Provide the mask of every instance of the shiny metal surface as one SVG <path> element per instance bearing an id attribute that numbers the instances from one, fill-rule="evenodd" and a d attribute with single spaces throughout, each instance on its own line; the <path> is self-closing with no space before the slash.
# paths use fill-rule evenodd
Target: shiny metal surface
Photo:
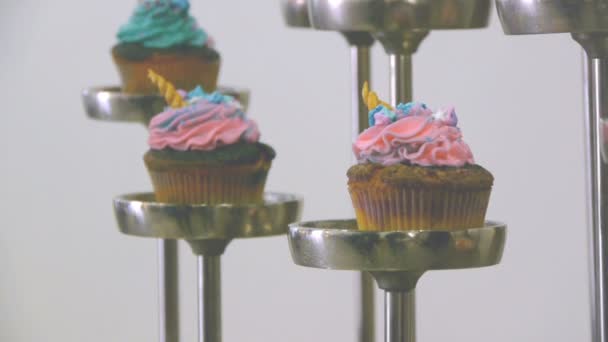
<path id="1" fill-rule="evenodd" d="M 506 225 L 490 221 L 482 228 L 453 231 L 372 232 L 357 230 L 356 220 L 330 220 L 328 221 L 314 221 L 291 224 L 288 235 L 293 261 L 298 265 L 317 268 L 344 270 L 358 270 L 375 272 L 394 271 L 423 272 L 429 270 L 435 270 L 469 268 L 495 265 L 500 261 L 506 237 Z"/>
<path id="2" fill-rule="evenodd" d="M 605 0 L 573 0 L 569 1 L 563 0 L 496 0 L 496 6 L 505 34 L 531 34 L 577 32 L 577 33 L 608 32 L 608 14 Z"/>
<path id="3" fill-rule="evenodd" d="M 406 103 L 412 101 L 413 95 L 412 84 L 413 72 L 411 55 L 394 54 L 389 56 L 389 88 L 390 104 L 395 107 L 396 107 L 399 102 Z"/>
<path id="4" fill-rule="evenodd" d="M 368 110 L 361 95 L 361 91 L 365 82 L 369 82 L 371 79 L 370 71 L 371 65 L 370 46 L 351 46 L 350 48 L 351 66 L 351 108 L 352 112 L 351 116 L 352 128 L 352 132 L 351 137 L 353 142 L 356 139 L 360 132 L 367 128 L 369 124 L 368 115 Z"/>
<path id="5" fill-rule="evenodd" d="M 370 50 L 374 40 L 368 33 L 344 33 L 351 45 L 350 49 L 351 61 L 351 118 L 352 128 L 351 139 L 353 143 L 362 131 L 369 127 L 368 109 L 361 95 L 361 91 L 365 82 L 369 82 L 371 88 L 371 59 Z M 358 342 L 373 342 L 375 339 L 375 305 L 373 281 L 372 277 L 366 272 L 361 272 L 359 280 L 359 296 L 360 300 L 359 313 L 359 321 Z"/>
<path id="6" fill-rule="evenodd" d="M 414 342 L 416 338 L 415 305 L 415 294 L 411 291 L 407 292 L 395 291 L 385 291 L 385 342 Z"/>
<path id="7" fill-rule="evenodd" d="M 588 215 L 588 221 L 591 227 L 590 232 L 590 242 L 591 283 L 592 336 L 594 342 L 608 342 L 608 291 L 606 279 L 608 272 L 608 162 L 606 151 L 607 136 L 608 132 L 606 122 L 608 114 L 608 54 L 605 49 L 597 49 L 606 42 L 606 37 L 591 37 L 578 34 L 574 34 L 574 38 L 587 50 L 586 73 L 586 126 L 587 140 L 586 144 L 587 176 Z"/>
<path id="8" fill-rule="evenodd" d="M 309 15 L 311 24 L 314 28 L 323 30 L 383 32 L 410 30 L 462 29 L 487 27 L 491 4 L 491 0 L 309 0 Z"/>
<path id="9" fill-rule="evenodd" d="M 159 340 L 162 342 L 179 342 L 179 273 L 178 250 L 178 244 L 176 240 L 168 240 L 158 239 L 158 273 L 159 295 Z"/>
<path id="10" fill-rule="evenodd" d="M 147 125 L 152 116 L 162 111 L 166 105 L 165 101 L 161 96 L 153 95 L 132 95 L 123 93 L 119 87 L 93 87 L 83 90 L 82 97 L 86 112 L 89 118 L 107 121 L 135 122 Z M 233 96 L 240 101 L 244 108 L 248 108 L 250 95 L 248 90 L 220 86 L 218 90 L 226 94 Z"/>
<path id="11" fill-rule="evenodd" d="M 292 27 L 306 28 L 310 28 L 310 22 L 308 12 L 308 7 L 307 0 L 281 0 L 281 11 L 286 25 Z"/>
<path id="12" fill-rule="evenodd" d="M 139 193 L 120 196 L 114 199 L 114 210 L 118 223 L 120 231 L 125 234 L 143 237 L 152 237 L 170 239 L 201 240 L 216 239 L 223 240 L 237 238 L 247 238 L 285 234 L 289 223 L 296 221 L 299 216 L 302 202 L 299 197 L 290 194 L 270 193 L 265 194 L 265 203 L 257 205 L 234 206 L 227 204 L 215 206 L 201 205 L 180 205 L 155 202 L 153 193 Z"/>
<path id="13" fill-rule="evenodd" d="M 374 291 L 375 293 L 374 281 L 371 275 L 366 272 L 360 272 L 359 283 L 358 285 L 359 293 L 357 294 L 360 301 L 359 304 L 358 319 L 359 323 L 357 336 L 359 342 L 373 342 L 375 339 L 375 302 Z"/>
<path id="14" fill-rule="evenodd" d="M 390 104 L 395 107 L 400 103 L 406 103 L 413 100 L 413 91 L 412 87 L 413 79 L 412 54 L 416 51 L 420 43 L 428 35 L 428 31 L 413 31 L 401 33 L 380 33 L 379 38 L 389 55 L 389 88 Z M 408 291 L 385 291 L 385 342 L 416 342 L 416 290 L 413 285 Z M 376 273 L 375 276 L 380 286 L 384 288 L 399 287 L 403 285 L 398 279 L 396 284 L 380 284 L 384 281 L 382 273 Z"/>
<path id="15" fill-rule="evenodd" d="M 221 256 L 203 256 L 199 255 L 197 258 L 198 284 L 198 313 L 199 317 L 198 326 L 198 342 L 222 342 L 222 322 L 221 289 Z"/>
<path id="16" fill-rule="evenodd" d="M 581 44 L 587 55 L 585 75 L 586 143 L 588 214 L 588 220 L 590 227 L 590 256 L 592 341 L 597 342 L 608 342 L 608 285 L 606 278 L 608 271 L 608 206 L 608 177 L 606 137 L 607 132 L 608 90 L 607 84 L 608 70 L 608 20 L 606 2 L 597 0 L 579 1 L 545 0 L 496 0 L 498 12 L 505 34 L 535 34 L 571 32 L 574 39 Z"/>
<path id="17" fill-rule="evenodd" d="M 484 227 L 457 231 L 427 231 L 379 232 L 359 231 L 355 220 L 331 220 L 294 223 L 290 225 L 288 236 L 292 257 L 295 263 L 302 266 L 326 269 L 368 271 L 376 280 L 379 287 L 385 290 L 385 342 L 415 342 L 415 289 L 418 279 L 428 270 L 456 269 L 489 266 L 497 264 L 501 259 L 506 237 L 506 225 L 488 221 Z"/>
<path id="18" fill-rule="evenodd" d="M 592 338 L 593 342 L 608 342 L 608 284 L 606 280 L 608 269 L 608 206 L 608 193 L 607 140 L 605 136 L 608 132 L 606 123 L 608 107 L 608 85 L 606 80 L 608 75 L 608 20 L 606 2 L 597 0 L 577 1 L 547 0 L 496 0 L 498 12 L 505 34 L 535 34 L 571 32 L 574 39 L 581 44 L 587 55 L 585 75 L 586 139 L 588 217 L 590 228 L 591 298 Z"/>

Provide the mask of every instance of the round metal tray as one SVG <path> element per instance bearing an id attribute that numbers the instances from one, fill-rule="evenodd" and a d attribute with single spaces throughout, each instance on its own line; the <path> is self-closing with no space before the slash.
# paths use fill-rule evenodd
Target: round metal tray
<path id="1" fill-rule="evenodd" d="M 608 23 L 606 19 L 606 2 L 597 0 L 575 1 L 551 0 L 496 0 L 497 9 L 505 34 L 533 34 L 573 32 L 578 33 L 591 33 L 608 32 Z"/>
<path id="2" fill-rule="evenodd" d="M 277 235 L 286 233 L 289 224 L 298 220 L 301 210 L 302 200 L 295 195 L 276 193 L 266 193 L 264 204 L 236 206 L 225 204 L 215 206 L 203 205 L 181 205 L 155 202 L 153 193 L 139 193 L 120 196 L 114 199 L 114 210 L 120 231 L 125 234 L 134 236 L 170 239 L 200 240 L 213 239 L 229 240 L 236 238 L 247 238 Z"/>
<path id="3" fill-rule="evenodd" d="M 490 12 L 491 0 L 423 0 L 419 1 L 405 0 L 345 0 L 341 1 L 329 0 L 309 0 L 309 15 L 311 24 L 314 28 L 324 30 L 347 31 L 386 32 L 419 30 L 482 28 L 487 26 Z"/>
<path id="4" fill-rule="evenodd" d="M 481 228 L 452 231 L 411 231 L 381 232 L 359 231 L 355 220 L 334 220 L 330 221 L 314 221 L 291 224 L 288 236 L 293 260 L 298 265 L 317 268 L 343 270 L 355 270 L 375 272 L 393 271 L 420 272 L 435 270 L 469 268 L 495 265 L 500 262 L 506 237 L 506 225 L 496 222 L 489 221 Z"/>
<path id="5" fill-rule="evenodd" d="M 163 110 L 167 106 L 164 98 L 159 95 L 148 95 L 126 94 L 121 91 L 120 87 L 116 86 L 110 86 L 108 87 L 93 87 L 83 90 L 82 97 L 86 112 L 89 118 L 108 121 L 137 122 L 147 125 L 152 117 Z M 218 90 L 223 93 L 234 97 L 247 109 L 250 98 L 250 94 L 248 90 L 220 86 Z"/>

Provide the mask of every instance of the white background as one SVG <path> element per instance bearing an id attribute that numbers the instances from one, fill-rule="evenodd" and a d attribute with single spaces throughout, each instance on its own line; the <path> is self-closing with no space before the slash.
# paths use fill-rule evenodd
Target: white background
<path id="1" fill-rule="evenodd" d="M 0 0 L 0 217 L 0 342 L 156 341 L 157 335 L 156 242 L 119 235 L 110 205 L 113 195 L 152 189 L 141 158 L 147 148 L 145 128 L 137 125 L 97 122 L 86 119 L 79 93 L 86 86 L 117 83 L 118 77 L 109 54 L 118 27 L 127 20 L 136 1 Z M 504 37 L 494 8 L 490 28 L 482 30 L 431 33 L 414 58 L 414 97 L 435 107 L 455 104 L 466 139 L 474 151 L 476 160 L 494 173 L 496 179 L 488 217 L 510 223 L 508 242 L 501 266 L 479 270 L 434 272 L 424 276 L 418 285 L 418 335 L 420 341 L 533 341 L 570 342 L 590 339 L 585 212 L 581 59 L 580 49 L 568 35 Z M 283 25 L 278 1 L 223 0 L 213 1 L 193 0 L 192 13 L 216 40 L 223 59 L 221 84 L 249 87 L 253 93 L 250 116 L 258 121 L 265 140 L 279 152 L 270 174 L 268 190 L 296 192 L 306 199 L 304 219 L 343 218 L 352 214 L 344 175 L 350 163 L 350 76 L 348 50 L 344 39 L 336 33 L 288 29 Z M 355 273 L 303 269 L 292 264 L 285 237 L 233 242 L 223 259 L 224 341 L 356 341 Z M 196 340 L 195 259 L 184 244 L 181 251 L 182 341 Z M 373 51 L 373 81 L 378 92 L 388 98 L 386 55 L 379 45 Z"/>

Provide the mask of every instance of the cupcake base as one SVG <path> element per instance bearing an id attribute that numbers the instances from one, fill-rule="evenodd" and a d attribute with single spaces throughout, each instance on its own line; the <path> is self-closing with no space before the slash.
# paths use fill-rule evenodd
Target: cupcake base
<path id="1" fill-rule="evenodd" d="M 450 230 L 483 227 L 486 210 L 490 195 L 490 191 L 483 191 L 463 192 L 416 189 L 397 189 L 393 190 L 377 191 L 373 190 L 365 191 L 351 191 L 351 196 L 355 210 L 358 225 L 361 230 L 382 231 L 413 230 L 423 229 L 428 230 Z"/>
<path id="2" fill-rule="evenodd" d="M 208 93 L 216 90 L 220 64 L 219 58 L 214 60 L 207 60 L 198 55 L 188 54 L 176 54 L 155 52 L 143 59 L 139 60 L 133 60 L 125 58 L 113 50 L 113 57 L 121 78 L 123 92 L 131 94 L 154 94 L 158 93 L 158 89 L 148 78 L 148 70 L 150 69 L 162 75 L 172 82 L 179 89 L 190 90 L 199 85 Z"/>
<path id="3" fill-rule="evenodd" d="M 217 204 L 228 203 L 235 204 L 258 203 L 263 200 L 263 191 L 270 163 L 262 163 L 236 167 L 224 167 L 203 169 L 186 169 L 167 171 L 149 171 L 153 184 L 157 201 L 167 203 L 194 203 Z"/>
<path id="4" fill-rule="evenodd" d="M 200 204 L 208 204 L 215 205 L 224 203 L 237 204 L 259 203 L 263 201 L 263 192 L 268 172 L 275 152 L 268 146 L 263 144 L 247 144 L 242 146 L 231 146 L 208 152 L 202 151 L 160 151 L 150 150 L 145 154 L 144 159 L 152 181 L 157 201 L 167 203 Z"/>
<path id="5" fill-rule="evenodd" d="M 421 230 L 448 230 L 472 228 L 483 226 L 492 186 L 493 178 L 489 172 L 478 166 L 455 168 L 425 167 L 406 165 L 385 166 L 371 164 L 353 166 L 349 171 L 349 190 L 357 218 L 359 229 L 376 231 Z"/>

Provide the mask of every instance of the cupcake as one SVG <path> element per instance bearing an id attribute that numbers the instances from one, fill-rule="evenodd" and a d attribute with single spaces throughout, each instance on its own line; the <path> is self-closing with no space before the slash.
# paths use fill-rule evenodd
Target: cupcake
<path id="1" fill-rule="evenodd" d="M 348 187 L 356 214 L 359 229 L 377 231 L 416 230 L 450 230 L 483 227 L 493 181 L 491 173 L 475 163 L 470 148 L 463 140 L 454 108 L 432 111 L 425 104 L 417 103 L 400 104 L 395 108 L 378 100 L 376 94 L 367 91 L 367 85 L 364 89 L 364 99 L 369 109 L 369 128 L 360 134 L 353 145 L 353 150 L 358 162 L 348 170 Z"/>
<path id="2" fill-rule="evenodd" d="M 216 87 L 220 64 L 220 56 L 213 48 L 210 39 L 204 30 L 199 27 L 195 19 L 189 15 L 189 0 L 144 0 L 139 3 L 127 24 L 123 25 L 117 34 L 119 43 L 112 48 L 112 55 L 120 74 L 123 91 L 132 94 L 156 94 L 157 88 L 147 80 L 147 69 L 153 69 L 171 80 L 179 89 L 191 89 L 199 85 L 207 92 L 213 92 Z"/>
<path id="3" fill-rule="evenodd" d="M 153 117 L 149 125 L 149 149 L 144 157 L 145 164 L 151 177 L 157 201 L 166 203 L 209 204 L 249 204 L 263 201 L 263 191 L 268 172 L 275 153 L 271 147 L 259 142 L 260 133 L 255 122 L 246 118 L 241 106 L 235 99 L 217 92 L 207 93 L 199 86 L 189 92 L 176 91 L 174 86 L 154 72 L 150 72 L 150 78 L 160 89 L 170 107 Z"/>

